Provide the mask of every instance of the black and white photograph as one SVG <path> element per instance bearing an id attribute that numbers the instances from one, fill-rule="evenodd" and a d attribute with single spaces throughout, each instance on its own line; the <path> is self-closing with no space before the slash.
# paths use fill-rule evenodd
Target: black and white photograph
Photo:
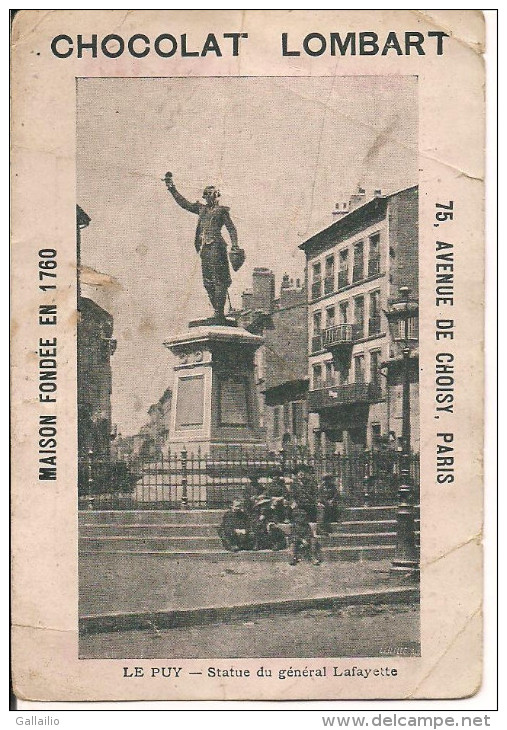
<path id="1" fill-rule="evenodd" d="M 79 659 L 397 657 L 420 657 L 419 547 L 424 525 L 419 519 L 419 93 L 416 75 L 76 78 L 76 166 Z"/>
<path id="2" fill-rule="evenodd" d="M 11 628 L 13 696 L 28 710 L 36 702 L 51 720 L 50 706 L 82 702 L 98 712 L 105 703 L 129 703 L 126 709 L 217 709 L 219 703 L 277 711 L 311 702 L 317 725 L 349 724 L 339 707 L 356 702 L 349 716 L 371 725 L 365 713 L 377 712 L 379 726 L 396 724 L 397 701 L 408 713 L 440 700 L 482 710 L 493 696 L 492 654 L 495 553 L 494 435 L 488 430 L 494 410 L 485 345 L 494 322 L 486 243 L 492 232 L 487 123 L 496 50 L 494 10 L 306 10 L 32 10 L 17 11 L 12 23 L 11 426 Z"/>

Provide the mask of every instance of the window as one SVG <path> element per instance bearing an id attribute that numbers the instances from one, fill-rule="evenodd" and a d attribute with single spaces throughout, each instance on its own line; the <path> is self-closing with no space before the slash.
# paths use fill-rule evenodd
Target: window
<path id="1" fill-rule="evenodd" d="M 312 299 L 316 299 L 322 296 L 321 275 L 321 262 L 313 263 L 312 272 Z"/>
<path id="2" fill-rule="evenodd" d="M 368 332 L 369 336 L 380 333 L 381 327 L 380 300 L 380 292 L 378 290 L 370 293 L 369 308 L 369 323 Z"/>
<path id="3" fill-rule="evenodd" d="M 322 366 L 319 364 L 313 366 L 313 388 L 318 389 L 322 388 Z"/>
<path id="4" fill-rule="evenodd" d="M 348 249 L 342 249 L 339 254 L 339 265 L 338 284 L 338 288 L 342 288 L 347 286 L 349 282 L 348 271 Z"/>
<path id="5" fill-rule="evenodd" d="M 354 357 L 354 383 L 364 383 L 365 379 L 364 364 L 364 356 L 365 355 L 361 354 Z"/>
<path id="6" fill-rule="evenodd" d="M 356 336 L 360 338 L 364 337 L 364 296 L 354 298 L 354 316 L 356 328 Z"/>
<path id="7" fill-rule="evenodd" d="M 312 347 L 312 352 L 317 352 L 322 349 L 322 314 L 319 310 L 313 313 L 313 324 Z"/>
<path id="8" fill-rule="evenodd" d="M 411 340 L 418 340 L 418 316 L 413 316 L 408 318 L 406 322 L 405 321 L 404 319 L 399 320 L 398 325 L 398 335 L 397 339 L 402 340 L 406 339 Z M 406 324 L 407 322 L 408 328 L 408 333 L 406 330 Z"/>
<path id="9" fill-rule="evenodd" d="M 292 403 L 292 431 L 293 435 L 297 438 L 302 438 L 304 433 L 304 423 L 303 404 L 300 400 Z"/>
<path id="10" fill-rule="evenodd" d="M 419 317 L 416 316 L 408 318 L 408 339 L 418 340 L 418 318 Z"/>
<path id="11" fill-rule="evenodd" d="M 381 291 L 377 290 L 370 293 L 370 317 L 376 316 L 380 314 L 380 292 Z"/>
<path id="12" fill-rule="evenodd" d="M 328 256 L 325 261 L 325 271 L 324 290 L 324 294 L 328 294 L 333 292 L 335 288 L 334 275 L 335 268 L 334 267 L 334 256 Z"/>
<path id="13" fill-rule="evenodd" d="M 280 408 L 279 406 L 275 406 L 273 410 L 273 436 L 276 438 L 280 436 Z"/>
<path id="14" fill-rule="evenodd" d="M 380 366 L 381 350 L 374 350 L 370 352 L 370 382 L 376 386 L 380 388 Z"/>
<path id="15" fill-rule="evenodd" d="M 372 446 L 379 447 L 381 443 L 381 425 L 378 423 L 371 423 L 371 438 Z"/>
<path id="16" fill-rule="evenodd" d="M 353 277 L 353 282 L 354 282 L 364 279 L 364 245 L 362 240 L 354 245 Z"/>
<path id="17" fill-rule="evenodd" d="M 335 323 L 335 307 L 330 307 L 326 309 L 326 329 L 329 328 L 334 327 Z"/>
<path id="18" fill-rule="evenodd" d="M 377 233 L 369 237 L 369 245 L 368 268 L 368 276 L 374 276 L 380 273 L 380 235 L 381 234 Z"/>
<path id="19" fill-rule="evenodd" d="M 335 384 L 334 379 L 334 371 L 333 362 L 329 361 L 325 363 L 325 382 L 326 386 L 334 385 Z"/>
<path id="20" fill-rule="evenodd" d="M 350 302 L 346 301 L 340 303 L 339 306 L 340 320 L 340 324 L 347 324 L 348 322 L 348 317 L 349 303 Z"/>
<path id="21" fill-rule="evenodd" d="M 289 403 L 285 403 L 283 407 L 284 423 L 284 431 L 285 433 L 290 432 L 291 426 L 291 407 Z"/>

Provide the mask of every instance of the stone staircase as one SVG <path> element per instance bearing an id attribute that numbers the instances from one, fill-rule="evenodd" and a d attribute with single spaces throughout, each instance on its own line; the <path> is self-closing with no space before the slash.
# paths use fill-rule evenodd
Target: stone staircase
<path id="1" fill-rule="evenodd" d="M 217 532 L 224 510 L 126 510 L 96 511 L 90 510 L 79 512 L 79 550 L 81 554 L 121 554 L 156 555 L 173 558 L 197 557 L 203 559 L 226 559 L 287 560 L 286 551 L 246 551 L 234 554 L 224 550 Z M 331 535 L 319 538 L 323 548 L 324 560 L 341 560 L 390 559 L 394 555 L 396 540 L 396 506 L 380 506 L 376 507 L 350 507 L 346 509 L 342 521 L 332 526 Z M 416 530 L 419 531 L 419 513 L 417 508 L 416 517 Z"/>

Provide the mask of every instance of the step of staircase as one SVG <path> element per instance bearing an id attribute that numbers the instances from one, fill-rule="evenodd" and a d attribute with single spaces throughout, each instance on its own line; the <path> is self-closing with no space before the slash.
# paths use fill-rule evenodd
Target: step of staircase
<path id="1" fill-rule="evenodd" d="M 397 505 L 386 505 L 384 506 L 370 506 L 348 507 L 344 510 L 343 521 L 361 522 L 396 521 Z M 419 520 L 419 506 L 414 506 L 414 517 Z"/>
<path id="2" fill-rule="evenodd" d="M 389 520 L 356 520 L 358 521 L 345 520 L 337 524 L 332 532 L 359 533 L 386 532 L 395 532 L 397 523 L 396 519 L 391 519 Z M 419 519 L 417 516 L 414 521 L 417 529 L 419 529 Z"/>
<path id="3" fill-rule="evenodd" d="M 120 535 L 113 535 L 92 537 L 88 536 L 79 538 L 80 549 L 95 552 L 111 549 L 118 549 L 124 552 L 131 552 L 135 553 L 141 550 L 152 552 L 177 551 L 176 552 L 218 550 L 223 547 L 219 536 L 215 532 L 215 536 L 191 537 L 172 537 L 168 536 L 150 537 L 132 537 Z"/>
<path id="4" fill-rule="evenodd" d="M 206 524 L 219 525 L 225 510 L 197 510 L 142 510 L 85 510 L 79 512 L 79 525 L 125 525 L 148 524 L 152 525 L 183 524 Z"/>
<path id="5" fill-rule="evenodd" d="M 383 545 L 395 545 L 396 541 L 396 532 L 370 532 L 361 533 L 353 532 L 349 533 L 341 532 L 332 533 L 327 536 L 319 536 L 319 540 L 322 546 L 329 547 L 355 546 L 364 547 L 372 545 L 380 546 Z"/>
<path id="6" fill-rule="evenodd" d="M 140 551 L 159 552 L 186 552 L 214 550 L 219 550 L 223 547 L 215 528 L 215 535 L 191 536 L 154 535 L 133 537 L 128 535 L 90 535 L 80 536 L 80 550 L 88 552 L 101 552 L 109 550 L 118 550 L 135 553 Z M 347 547 L 366 548 L 371 546 L 380 547 L 386 546 L 395 548 L 396 540 L 396 532 L 387 533 L 336 533 L 325 536 L 318 536 L 322 547 L 336 548 Z"/>
<path id="7" fill-rule="evenodd" d="M 81 554 L 122 554 L 155 555 L 171 558 L 198 557 L 202 559 L 225 559 L 235 555 L 223 548 L 217 532 L 225 510 L 87 510 L 79 513 L 79 549 Z M 342 521 L 330 525 L 330 535 L 319 536 L 325 560 L 336 560 L 389 559 L 394 555 L 396 543 L 396 505 L 346 508 Z M 287 560 L 287 554 L 286 550 L 280 552 L 266 551 L 242 551 L 239 555 L 241 559 L 264 560 Z M 419 541 L 419 522 L 417 509 L 416 514 L 416 540 Z M 290 527 L 286 524 L 281 526 L 287 535 Z"/>
<path id="8" fill-rule="evenodd" d="M 161 537 L 216 537 L 219 523 L 197 524 L 190 523 L 186 524 L 170 524 L 153 524 L 142 522 L 135 524 L 97 524 L 82 522 L 79 527 L 79 531 L 80 537 L 85 538 L 112 537 L 120 535 L 124 537 L 136 538 L 140 536 L 141 538 Z"/>
<path id="9" fill-rule="evenodd" d="M 133 525 L 142 524 L 147 525 L 190 524 L 199 525 L 204 524 L 219 525 L 225 510 L 221 509 L 161 510 L 149 510 L 140 509 L 136 510 L 83 510 L 79 512 L 79 525 Z M 396 505 L 381 506 L 346 507 L 341 525 L 365 523 L 396 522 Z M 419 507 L 415 507 L 415 518 L 419 519 Z"/>
<path id="10" fill-rule="evenodd" d="M 224 560 L 270 561 L 289 561 L 288 550 L 274 551 L 267 550 L 251 551 L 243 551 L 236 553 L 232 553 L 223 549 L 182 551 L 174 550 L 152 550 L 140 547 L 134 554 L 141 556 L 158 556 L 165 559 L 174 559 L 178 560 L 190 558 L 197 558 L 201 560 L 219 561 Z M 372 545 L 367 547 L 340 547 L 322 548 L 323 561 L 339 561 L 378 560 L 391 559 L 394 555 L 395 547 L 390 545 L 376 546 Z M 115 550 L 112 546 L 107 547 L 101 544 L 101 548 L 89 550 L 86 546 L 80 546 L 80 555 L 92 554 L 111 555 L 133 555 L 132 551 L 124 551 L 119 545 Z"/>

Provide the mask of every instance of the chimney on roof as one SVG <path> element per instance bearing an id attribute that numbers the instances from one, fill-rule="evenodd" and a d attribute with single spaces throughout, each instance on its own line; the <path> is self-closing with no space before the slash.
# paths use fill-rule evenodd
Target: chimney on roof
<path id="1" fill-rule="evenodd" d="M 380 189 L 375 189 L 374 192 L 374 198 L 377 198 L 382 196 L 382 190 Z"/>
<path id="2" fill-rule="evenodd" d="M 278 309 L 283 309 L 304 303 L 306 300 L 306 296 L 304 286 L 301 286 L 301 279 L 299 278 L 295 280 L 285 273 L 282 279 L 280 287 L 280 296 L 278 302 Z"/>
<path id="3" fill-rule="evenodd" d="M 251 310 L 269 314 L 273 312 L 275 296 L 275 277 L 273 272 L 269 269 L 265 267 L 256 267 L 253 272 L 253 290 Z"/>
<path id="4" fill-rule="evenodd" d="M 362 187 L 358 187 L 357 192 L 351 195 L 349 202 L 349 211 L 351 211 L 362 205 L 365 201 L 366 193 L 365 189 Z"/>
<path id="5" fill-rule="evenodd" d="M 349 212 L 349 205 L 348 201 L 346 202 L 338 202 L 335 204 L 335 208 L 332 212 L 332 214 L 335 219 L 340 218 L 345 215 Z"/>

